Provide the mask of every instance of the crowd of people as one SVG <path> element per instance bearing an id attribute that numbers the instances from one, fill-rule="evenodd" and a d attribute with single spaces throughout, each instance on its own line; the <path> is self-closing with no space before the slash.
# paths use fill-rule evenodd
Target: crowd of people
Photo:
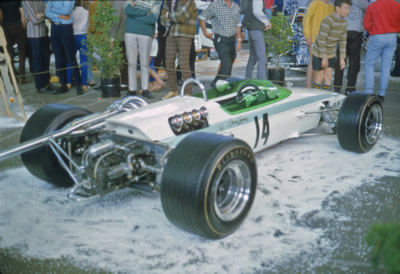
<path id="1" fill-rule="evenodd" d="M 164 100 L 178 95 L 178 87 L 184 80 L 195 76 L 195 36 L 201 30 L 206 38 L 211 40 L 221 62 L 211 86 L 215 86 L 218 80 L 230 78 L 237 52 L 241 50 L 244 40 L 249 42 L 249 57 L 244 77 L 253 79 L 253 69 L 257 70 L 255 78 L 266 79 L 267 58 L 264 35 L 271 27 L 270 18 L 277 12 L 283 12 L 290 21 L 298 7 L 308 8 L 303 21 L 304 37 L 308 46 L 310 58 L 307 68 L 306 87 L 330 90 L 341 92 L 345 66 L 348 61 L 346 95 L 356 90 L 357 77 L 361 67 L 361 50 L 364 36 L 368 36 L 365 61 L 366 82 L 364 92 L 374 93 L 374 66 L 380 58 L 381 74 L 378 92 L 379 97 L 383 102 L 390 76 L 400 77 L 400 48 L 396 50 L 396 66 L 390 71 L 391 64 L 398 42 L 400 30 L 400 3 L 396 0 L 333 0 L 275 0 L 122 0 L 110 2 L 118 19 L 111 30 L 113 39 L 119 40 L 124 54 L 124 63 L 120 71 L 121 87 L 127 89 L 127 95 L 140 95 L 149 99 L 153 98 L 152 93 L 166 87 L 164 80 L 168 80 L 168 92 Z M 94 84 L 90 57 L 86 56 L 87 47 L 85 42 L 91 30 L 91 17 L 95 11 L 96 0 L 61 1 L 57 0 L 24 0 L 20 1 L 1 1 L 0 6 L 0 19 L 8 43 L 7 50 L 13 59 L 13 45 L 17 44 L 19 53 L 18 84 L 29 84 L 24 63 L 27 56 L 38 93 L 59 94 L 68 92 L 74 83 L 77 95 L 81 95 Z M 56 72 L 60 85 L 55 89 L 50 82 L 50 53 L 54 53 Z M 192 88 L 190 84 L 185 87 L 185 94 L 192 95 Z M 137 63 L 140 63 L 140 91 L 138 85 Z M 161 67 L 167 74 L 162 77 L 157 73 Z M 79 65 L 76 58 L 79 51 Z"/>

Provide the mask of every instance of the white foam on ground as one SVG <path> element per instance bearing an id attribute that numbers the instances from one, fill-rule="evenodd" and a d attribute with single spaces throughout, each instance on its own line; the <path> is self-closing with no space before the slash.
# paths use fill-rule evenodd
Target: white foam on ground
<path id="1" fill-rule="evenodd" d="M 11 117 L 4 116 L 0 116 L 0 130 L 4 129 L 19 128 L 23 127 L 25 123 L 21 121 Z M 10 105 L 10 110 L 16 115 L 23 119 L 23 116 L 20 107 L 16 105 L 17 104 L 16 102 L 12 104 L 14 105 Z M 33 114 L 34 110 L 31 106 L 27 105 L 25 106 L 24 107 L 25 113 L 28 119 Z M 2 110 L 3 114 L 6 114 L 6 109 Z"/>
<path id="2" fill-rule="evenodd" d="M 363 154 L 350 153 L 341 149 L 335 136 L 323 136 L 305 137 L 287 141 L 257 155 L 258 175 L 258 190 L 253 207 L 243 225 L 232 235 L 221 240 L 211 241 L 183 231 L 170 223 L 163 213 L 158 193 L 139 193 L 128 189 L 113 193 L 97 200 L 79 202 L 66 200 L 66 190 L 57 189 L 34 177 L 23 168 L 7 170 L 0 174 L 0 248 L 16 248 L 25 256 L 39 258 L 70 258 L 80 265 L 89 265 L 113 272 L 148 273 L 250 273 L 256 270 L 273 271 L 276 264 L 291 257 L 320 248 L 326 250 L 335 249 L 335 244 L 320 238 L 324 231 L 299 225 L 296 221 L 308 212 L 321 209 L 321 203 L 332 193 L 344 194 L 363 184 L 373 184 L 382 176 L 400 176 L 400 141 L 382 136 L 379 142 L 370 152 Z"/>

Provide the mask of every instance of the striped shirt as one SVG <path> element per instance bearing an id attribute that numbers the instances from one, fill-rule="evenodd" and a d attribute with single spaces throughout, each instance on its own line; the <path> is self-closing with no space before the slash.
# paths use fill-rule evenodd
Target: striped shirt
<path id="1" fill-rule="evenodd" d="M 164 6 L 161 12 L 161 24 L 169 30 L 169 35 L 174 36 L 193 38 L 195 34 L 197 21 L 197 9 L 194 0 L 175 0 L 178 2 L 177 5 L 172 5 L 172 0 L 165 0 Z"/>
<path id="2" fill-rule="evenodd" d="M 23 0 L 22 3 L 24 14 L 27 24 L 26 26 L 27 30 L 27 38 L 38 38 L 43 37 L 47 35 L 46 27 L 44 17 L 40 18 L 37 17 L 36 14 L 40 13 L 44 15 L 45 11 L 45 4 L 43 0 Z"/>
<path id="3" fill-rule="evenodd" d="M 160 9 L 162 2 L 161 0 L 137 0 L 133 3 L 135 3 L 135 7 L 140 8 L 147 10 L 149 10 L 155 17 L 157 21 L 160 14 Z"/>
<path id="4" fill-rule="evenodd" d="M 324 57 L 331 58 L 335 57 L 336 53 L 337 45 L 339 45 L 340 54 L 340 58 L 346 58 L 347 29 L 346 31 L 347 25 L 345 18 L 341 18 L 335 13 L 324 18 L 321 23 L 319 35 L 317 37 L 312 49 L 312 54 L 317 57 L 324 58 Z"/>
<path id="5" fill-rule="evenodd" d="M 201 14 L 198 18 L 207 21 L 211 21 L 214 33 L 218 34 L 222 36 L 229 37 L 236 35 L 237 31 L 237 27 L 241 27 L 240 18 L 240 10 L 239 6 L 232 1 L 231 7 L 230 8 L 226 5 L 224 0 L 217 0 L 210 4 Z"/>

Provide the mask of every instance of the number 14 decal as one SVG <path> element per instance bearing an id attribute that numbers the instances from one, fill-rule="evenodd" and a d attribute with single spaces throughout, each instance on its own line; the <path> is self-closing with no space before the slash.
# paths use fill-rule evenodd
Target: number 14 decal
<path id="1" fill-rule="evenodd" d="M 256 116 L 254 117 L 256 129 L 256 138 L 254 147 L 254 150 L 257 146 L 261 135 L 261 139 L 264 139 L 264 141 L 263 145 L 265 145 L 268 139 L 269 135 L 269 126 L 268 113 L 264 113 L 266 114 L 263 114 L 263 126 L 261 134 L 260 133 L 260 129 L 259 125 L 258 116 Z"/>

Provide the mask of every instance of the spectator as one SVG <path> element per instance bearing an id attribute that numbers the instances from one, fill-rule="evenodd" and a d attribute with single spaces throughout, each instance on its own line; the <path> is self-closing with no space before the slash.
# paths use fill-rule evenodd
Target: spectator
<path id="1" fill-rule="evenodd" d="M 81 85 L 84 91 L 88 90 L 88 59 L 86 54 L 87 50 L 87 45 L 85 41 L 87 41 L 87 37 L 89 18 L 89 13 L 87 9 L 83 7 L 82 0 L 76 0 L 74 8 L 72 12 L 73 26 L 74 33 L 75 51 L 79 51 L 80 62 L 81 78 L 82 83 L 75 83 Z M 67 87 L 71 89 L 72 81 L 72 73 L 71 69 L 67 69 Z"/>
<path id="2" fill-rule="evenodd" d="M 177 80 L 175 70 L 175 61 L 178 53 L 178 59 L 184 80 L 190 78 L 191 76 L 189 61 L 190 55 L 190 49 L 193 43 L 196 27 L 197 11 L 194 0 L 166 0 L 165 4 L 161 13 L 161 23 L 166 29 L 166 65 L 170 90 L 167 95 L 162 98 L 167 99 L 177 95 Z M 185 94 L 192 95 L 192 87 L 190 84 L 185 87 Z"/>
<path id="3" fill-rule="evenodd" d="M 22 3 L 24 14 L 27 24 L 27 36 L 31 44 L 32 66 L 32 71 L 34 74 L 34 78 L 36 90 L 40 93 L 53 93 L 49 83 L 50 77 L 49 71 L 50 57 L 50 48 L 47 28 L 45 24 L 44 14 L 45 12 L 45 3 L 41 0 L 24 0 Z"/>
<path id="4" fill-rule="evenodd" d="M 76 89 L 77 95 L 83 95 L 83 90 L 81 84 L 81 77 L 75 55 L 75 40 L 74 38 L 72 16 L 71 16 L 75 1 L 70 1 L 48 0 L 45 13 L 46 17 L 51 20 L 51 36 L 50 38 L 52 49 L 54 53 L 57 73 L 61 87 L 53 94 L 60 94 L 68 92 L 66 74 L 65 68 L 67 67 L 67 61 L 73 69 L 73 76 L 77 84 Z"/>
<path id="5" fill-rule="evenodd" d="M 26 27 L 26 23 L 25 18 L 23 13 L 23 9 L 20 1 L 0 1 L 0 11 L 2 14 L 2 25 L 7 43 L 7 51 L 10 56 L 11 60 L 14 60 L 14 52 L 13 47 L 16 43 L 18 47 L 19 57 L 19 71 L 18 84 L 26 84 L 30 82 L 25 76 L 26 70 L 25 71 L 26 51 L 27 46 Z M 16 72 L 13 61 L 13 71 Z"/>
<path id="6" fill-rule="evenodd" d="M 331 89 L 332 74 L 335 67 L 337 46 L 339 45 L 340 69 L 343 70 L 345 66 L 346 48 L 346 41 L 347 35 L 346 26 L 347 24 L 345 18 L 349 15 L 351 4 L 351 0 L 335 0 L 335 13 L 327 16 L 322 20 L 320 30 L 312 49 L 313 58 L 312 63 L 314 75 L 313 76 L 314 80 L 313 85 L 314 88 L 321 88 L 327 90 Z"/>
<path id="7" fill-rule="evenodd" d="M 149 85 L 149 91 L 152 92 L 157 92 L 161 90 L 165 85 L 165 83 L 159 76 L 155 67 L 154 66 L 154 60 L 157 55 L 158 51 L 157 33 L 156 33 L 152 41 L 152 43 L 150 53 L 150 68 L 149 72 L 150 76 Z"/>
<path id="8" fill-rule="evenodd" d="M 245 78 L 252 78 L 253 70 L 255 65 L 257 64 L 257 79 L 261 79 L 266 80 L 266 70 L 267 60 L 265 44 L 264 35 L 264 31 L 268 31 L 271 27 L 271 25 L 264 11 L 266 10 L 264 0 L 255 0 L 253 1 L 248 1 L 247 9 L 251 9 L 245 15 L 243 22 L 243 27 L 247 28 L 249 33 L 250 51 L 249 57 L 246 70 Z"/>
<path id="9" fill-rule="evenodd" d="M 163 74 L 162 78 L 167 79 L 166 72 L 165 70 L 160 70 L 161 67 L 165 69 L 166 67 L 165 60 L 166 40 L 165 33 L 166 29 L 161 23 L 161 16 L 159 16 L 157 22 L 157 34 L 158 50 L 157 55 L 154 59 L 154 65 L 157 71 Z M 161 10 L 163 9 L 165 2 L 165 0 L 161 0 Z"/>
<path id="10" fill-rule="evenodd" d="M 299 7 L 299 5 L 298 0 L 286 0 L 283 10 L 285 15 L 289 16 L 290 19 L 292 19 L 296 11 Z"/>
<path id="11" fill-rule="evenodd" d="M 347 76 L 347 87 L 345 93 L 347 96 L 350 92 L 355 91 L 356 87 L 357 78 L 360 68 L 360 60 L 362 44 L 363 39 L 362 36 L 364 30 L 363 27 L 363 22 L 364 14 L 369 4 L 367 0 L 352 0 L 352 5 L 350 11 L 349 16 L 346 17 L 347 25 L 347 36 L 346 59 L 349 58 L 349 64 Z M 344 70 L 340 69 L 340 62 L 336 62 L 335 74 L 334 79 L 334 86 L 336 92 L 340 93 L 343 81 Z"/>
<path id="12" fill-rule="evenodd" d="M 268 20 L 270 20 L 273 12 L 274 6 L 275 8 L 274 1 L 275 0 L 264 0 L 265 10 Z"/>
<path id="13" fill-rule="evenodd" d="M 379 57 L 381 60 L 381 73 L 378 94 L 379 98 L 383 103 L 390 76 L 390 69 L 393 56 L 396 49 L 397 39 L 397 35 L 400 31 L 400 4 L 394 0 L 378 0 L 375 2 L 370 4 L 367 9 L 364 18 L 364 28 L 369 34 L 369 38 L 365 60 L 365 92 L 370 93 L 374 93 L 374 67 Z"/>
<path id="14" fill-rule="evenodd" d="M 308 47 L 310 57 L 309 62 L 307 67 L 306 86 L 307 88 L 311 88 L 312 76 L 312 47 L 319 32 L 321 21 L 327 16 L 333 13 L 334 9 L 333 5 L 329 3 L 329 0 L 313 0 L 309 6 L 303 20 L 303 24 L 304 38 L 306 39 L 306 43 Z"/>
<path id="15" fill-rule="evenodd" d="M 138 54 L 140 57 L 141 81 L 142 94 L 140 95 L 151 100 L 154 96 L 148 91 L 149 79 L 149 65 L 150 50 L 154 34 L 155 34 L 156 23 L 160 10 L 161 1 L 155 0 L 137 0 L 128 2 L 125 11 L 127 16 L 125 28 L 125 32 L 126 52 L 128 60 L 128 68 L 129 88 L 128 95 L 132 96 L 137 94 L 137 62 Z"/>
<path id="16" fill-rule="evenodd" d="M 120 47 L 122 48 L 123 56 L 123 65 L 120 70 L 120 74 L 121 88 L 124 89 L 128 89 L 128 65 L 126 53 L 125 34 L 126 15 L 125 11 L 126 1 L 124 0 L 116 0 L 112 2 L 112 6 L 114 10 L 114 15 L 120 19 L 115 22 L 111 31 L 111 35 L 112 39 L 120 41 Z"/>
<path id="17" fill-rule="evenodd" d="M 218 54 L 221 64 L 221 69 L 210 85 L 215 86 L 217 81 L 221 79 L 225 79 L 231 76 L 233 63 L 236 57 L 235 44 L 235 37 L 237 41 L 236 51 L 241 51 L 241 34 L 240 11 L 240 7 L 231 0 L 226 0 L 224 1 L 217 1 L 212 3 L 206 8 L 199 17 L 200 21 L 200 25 L 205 36 L 206 37 L 213 40 L 214 46 Z M 210 19 L 214 33 L 209 33 L 206 28 L 206 21 Z"/>

